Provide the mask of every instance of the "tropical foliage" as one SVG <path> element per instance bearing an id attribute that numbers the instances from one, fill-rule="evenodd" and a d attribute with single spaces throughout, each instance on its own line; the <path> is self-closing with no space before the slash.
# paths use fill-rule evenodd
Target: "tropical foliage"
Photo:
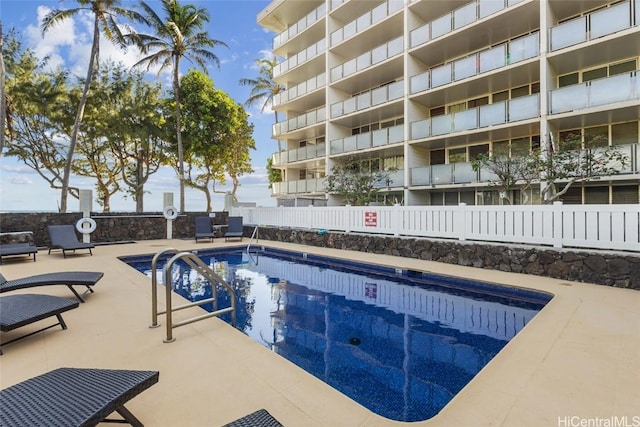
<path id="1" fill-rule="evenodd" d="M 341 196 L 345 204 L 355 206 L 364 206 L 374 201 L 377 193 L 384 187 L 392 183 L 390 176 L 394 170 L 374 170 L 370 168 L 368 162 L 362 163 L 355 159 L 351 158 L 344 162 L 336 163 L 332 168 L 330 173 L 327 177 L 325 183 L 327 192 Z"/>

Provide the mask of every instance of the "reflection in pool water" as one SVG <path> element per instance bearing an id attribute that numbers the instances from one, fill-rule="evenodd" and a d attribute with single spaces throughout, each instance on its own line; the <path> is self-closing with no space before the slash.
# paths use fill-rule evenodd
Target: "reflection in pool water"
<path id="1" fill-rule="evenodd" d="M 199 257 L 235 288 L 237 301 L 237 327 L 258 342 L 307 371 L 379 415 L 399 421 L 418 421 L 433 417 L 523 328 L 549 300 L 548 295 L 450 278 L 440 278 L 416 272 L 398 271 L 378 267 L 372 270 L 360 264 L 273 250 L 251 255 L 241 251 L 230 253 L 200 252 Z M 208 282 L 187 266 L 177 263 L 172 268 L 173 289 L 192 301 L 211 297 L 212 290 Z M 124 259 L 139 271 L 151 276 L 150 260 Z M 220 291 L 218 308 L 230 305 L 228 293 Z M 157 277 L 162 281 L 162 270 Z"/>

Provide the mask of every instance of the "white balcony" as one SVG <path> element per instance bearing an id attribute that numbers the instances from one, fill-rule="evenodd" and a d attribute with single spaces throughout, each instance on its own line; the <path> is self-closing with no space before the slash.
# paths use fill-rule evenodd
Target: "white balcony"
<path id="1" fill-rule="evenodd" d="M 278 196 L 308 193 L 323 193 L 325 190 L 325 183 L 324 185 L 325 178 L 316 178 L 312 179 L 289 181 L 272 183 L 272 196 Z"/>
<path id="2" fill-rule="evenodd" d="M 391 127 L 377 130 L 334 140 L 330 141 L 330 155 L 342 154 L 370 148 L 379 147 L 404 141 L 404 125 L 399 125 Z"/>
<path id="3" fill-rule="evenodd" d="M 273 136 L 279 136 L 286 133 L 324 122 L 326 119 L 326 107 L 321 107 L 321 108 L 305 113 L 285 121 L 273 125 Z"/>
<path id="4" fill-rule="evenodd" d="M 326 50 L 326 40 L 323 39 L 312 45 L 300 52 L 290 57 L 286 60 L 276 65 L 273 70 L 274 78 L 278 77 L 283 74 L 292 69 L 325 52 Z"/>
<path id="5" fill-rule="evenodd" d="M 324 158 L 326 151 L 326 143 L 321 143 L 319 144 L 313 144 L 291 150 L 282 151 L 278 153 L 273 154 L 272 159 L 274 166 L 280 166 L 300 161 L 320 158 Z"/>
<path id="6" fill-rule="evenodd" d="M 402 1 L 394 0 L 387 0 L 386 2 L 368 11 L 356 19 L 348 23 L 341 28 L 331 33 L 330 40 L 330 44 L 332 47 L 353 36 L 375 25 L 385 18 L 402 9 L 403 5 Z"/>
<path id="7" fill-rule="evenodd" d="M 330 76 L 332 83 L 349 76 L 355 73 L 376 65 L 381 62 L 398 55 L 403 52 L 403 37 L 401 36 L 359 56 L 331 69 Z"/>
<path id="8" fill-rule="evenodd" d="M 602 9 L 560 24 L 550 29 L 550 51 L 554 51 L 611 34 L 633 27 L 632 2 L 626 1 L 608 8 Z M 640 0 L 635 0 L 635 9 L 636 13 L 635 26 L 640 25 Z"/>
<path id="9" fill-rule="evenodd" d="M 331 105 L 330 112 L 331 118 L 335 118 L 385 103 L 400 98 L 404 95 L 404 82 L 402 80 L 359 94 L 344 101 L 335 103 Z"/>
<path id="10" fill-rule="evenodd" d="M 283 44 L 321 19 L 326 15 L 326 8 L 325 4 L 322 4 L 307 15 L 275 37 L 273 41 L 273 49 L 275 50 Z"/>
<path id="11" fill-rule="evenodd" d="M 273 103 L 274 107 L 301 97 L 309 93 L 325 86 L 326 82 L 326 72 L 319 75 L 299 84 L 292 87 L 274 96 Z"/>
<path id="12" fill-rule="evenodd" d="M 415 94 L 421 92 L 507 66 L 539 56 L 539 32 L 527 36 L 515 39 L 503 44 L 484 50 L 469 56 L 431 69 L 423 73 L 410 77 L 410 93 Z"/>
<path id="13" fill-rule="evenodd" d="M 568 86 L 553 90 L 549 94 L 549 114 L 556 114 L 579 110 L 621 102 L 636 100 L 640 100 L 640 71 L 632 72 L 595 80 L 579 84 Z"/>
<path id="14" fill-rule="evenodd" d="M 540 98 L 538 93 L 529 96 L 516 98 L 449 114 L 418 121 L 411 123 L 411 140 L 415 140 L 458 132 L 466 131 L 520 121 L 540 117 Z"/>
<path id="15" fill-rule="evenodd" d="M 411 31 L 410 36 L 410 48 L 413 48 L 466 26 L 470 25 L 479 20 L 503 10 L 523 0 L 478 0 L 478 1 L 467 4 Z"/>

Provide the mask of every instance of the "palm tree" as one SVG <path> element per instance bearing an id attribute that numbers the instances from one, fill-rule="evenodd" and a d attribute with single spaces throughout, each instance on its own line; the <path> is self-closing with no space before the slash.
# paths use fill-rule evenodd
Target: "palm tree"
<path id="1" fill-rule="evenodd" d="M 259 76 L 254 79 L 244 78 L 240 79 L 239 83 L 244 86 L 251 86 L 250 96 L 244 104 L 248 107 L 262 103 L 261 112 L 263 112 L 268 106 L 272 105 L 274 96 L 284 91 L 285 87 L 274 81 L 273 74 L 273 70 L 278 63 L 276 57 L 270 59 L 257 59 L 256 61 L 259 67 Z M 275 116 L 275 123 L 278 123 L 278 112 L 274 110 Z M 278 141 L 280 152 L 280 141 Z"/>
<path id="2" fill-rule="evenodd" d="M 68 149 L 63 176 L 61 195 L 60 212 L 67 212 L 67 197 L 69 190 L 69 181 L 73 156 L 77 142 L 80 125 L 82 121 L 90 87 L 95 72 L 98 68 L 99 62 L 99 41 L 101 33 L 109 40 L 116 43 L 122 49 L 126 48 L 125 37 L 117 25 L 116 18 L 121 16 L 142 23 L 143 17 L 137 12 L 120 6 L 120 0 L 76 0 L 79 7 L 65 10 L 57 9 L 50 12 L 43 18 L 41 29 L 43 34 L 59 23 L 84 11 L 92 12 L 94 18 L 93 27 L 93 39 L 89 62 L 82 95 L 79 103 Z"/>
<path id="3" fill-rule="evenodd" d="M 177 146 L 180 189 L 180 211 L 184 212 L 185 207 L 184 184 L 184 157 L 181 130 L 181 117 L 179 91 L 180 86 L 179 77 L 180 62 L 184 58 L 197 65 L 206 73 L 207 60 L 212 61 L 219 67 L 219 58 L 209 49 L 220 45 L 228 47 L 224 42 L 209 38 L 207 32 L 202 30 L 205 23 L 209 22 L 209 15 L 206 9 L 197 8 L 193 5 L 180 5 L 177 0 L 161 0 L 164 13 L 163 19 L 144 1 L 140 2 L 146 18 L 147 23 L 156 35 L 132 34 L 145 56 L 133 66 L 147 65 L 147 71 L 153 66 L 160 66 L 159 72 L 171 67 L 173 74 L 173 92 L 175 104 Z"/>

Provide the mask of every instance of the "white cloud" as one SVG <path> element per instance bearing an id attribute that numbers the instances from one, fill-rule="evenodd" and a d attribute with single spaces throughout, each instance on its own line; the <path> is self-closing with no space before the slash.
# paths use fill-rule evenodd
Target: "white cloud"
<path id="1" fill-rule="evenodd" d="M 28 185 L 33 184 L 33 182 L 29 177 L 22 175 L 14 177 L 13 176 L 10 180 L 11 184 L 22 185 Z"/>

